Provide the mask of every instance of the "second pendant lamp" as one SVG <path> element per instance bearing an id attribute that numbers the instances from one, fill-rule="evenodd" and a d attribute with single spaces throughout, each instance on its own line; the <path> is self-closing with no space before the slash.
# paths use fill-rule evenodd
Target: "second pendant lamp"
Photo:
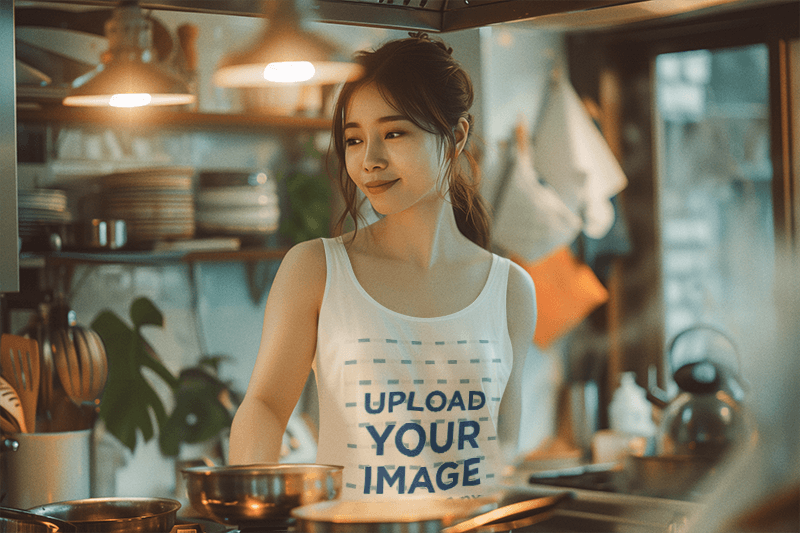
<path id="1" fill-rule="evenodd" d="M 164 105 L 183 105 L 193 103 L 195 99 L 186 82 L 170 71 L 156 62 L 153 56 L 151 21 L 147 19 L 136 1 L 122 1 L 105 24 L 105 33 L 109 43 L 109 50 L 103 54 L 102 61 L 95 69 L 73 81 L 73 89 L 62 103 L 68 106 L 95 106 L 134 107 Z"/>
<path id="2" fill-rule="evenodd" d="M 302 27 L 304 18 L 301 13 L 300 0 L 266 0 L 265 5 L 265 20 L 264 27 L 257 41 L 248 49 L 230 54 L 222 59 L 213 78 L 215 84 L 221 87 L 253 87 L 276 86 L 291 84 L 314 85 L 327 85 L 340 83 L 358 77 L 361 69 L 358 65 L 340 57 L 340 52 L 336 46 Z"/>

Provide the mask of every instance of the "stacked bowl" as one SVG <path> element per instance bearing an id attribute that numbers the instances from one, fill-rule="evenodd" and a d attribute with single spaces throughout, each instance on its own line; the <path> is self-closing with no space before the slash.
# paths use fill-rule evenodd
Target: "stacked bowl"
<path id="1" fill-rule="evenodd" d="M 106 218 L 126 221 L 129 242 L 140 245 L 163 241 L 190 239 L 195 235 L 195 218 L 192 188 L 192 178 L 195 170 L 190 167 L 164 167 L 158 168 L 141 169 L 106 175 L 101 178 L 102 193 Z"/>
<path id="2" fill-rule="evenodd" d="M 280 217 L 279 199 L 275 180 L 264 172 L 243 170 L 206 170 L 198 172 L 198 187 L 196 191 L 196 209 L 195 213 L 198 230 L 207 235 L 265 236 L 275 233 L 278 229 Z"/>
<path id="3" fill-rule="evenodd" d="M 53 234 L 60 235 L 64 227 L 71 222 L 72 217 L 67 205 L 67 197 L 65 191 L 53 189 L 19 189 L 18 194 L 18 210 L 19 236 L 25 249 L 34 248 L 39 244 L 43 244 L 47 248 L 51 247 L 48 241 Z"/>

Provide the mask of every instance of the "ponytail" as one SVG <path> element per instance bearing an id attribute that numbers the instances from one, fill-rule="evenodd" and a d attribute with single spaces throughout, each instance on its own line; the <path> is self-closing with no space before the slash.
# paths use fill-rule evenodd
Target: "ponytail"
<path id="1" fill-rule="evenodd" d="M 466 158 L 469 168 L 469 173 L 462 173 L 458 165 L 453 165 L 449 182 L 449 195 L 458 229 L 466 237 L 471 241 L 481 247 L 488 250 L 491 244 L 490 235 L 490 217 L 484 200 L 480 193 L 480 181 L 477 162 L 470 152 L 465 149 L 461 155 Z"/>

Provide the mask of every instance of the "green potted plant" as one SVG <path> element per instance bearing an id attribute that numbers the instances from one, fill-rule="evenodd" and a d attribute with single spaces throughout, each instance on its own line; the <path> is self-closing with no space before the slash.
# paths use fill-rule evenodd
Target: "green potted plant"
<path id="1" fill-rule="evenodd" d="M 180 371 L 177 387 L 174 389 L 175 407 L 160 429 L 159 438 L 160 451 L 166 456 L 178 458 L 183 444 L 200 444 L 222 436 L 230 428 L 235 409 L 240 400 L 237 394 L 226 384 L 217 377 L 218 365 L 226 358 L 223 356 L 202 357 L 197 366 L 186 368 Z"/>
<path id="2" fill-rule="evenodd" d="M 217 368 L 225 357 L 219 356 L 202 358 L 197 365 L 181 370 L 177 377 L 161 363 L 154 350 L 140 333 L 145 326 L 164 327 L 163 315 L 151 300 L 141 297 L 133 301 L 130 308 L 130 326 L 110 310 L 101 311 L 90 324 L 103 340 L 108 360 L 108 377 L 106 387 L 101 399 L 99 415 L 107 431 L 133 452 L 136 448 L 138 432 L 147 443 L 158 433 L 160 450 L 165 456 L 178 457 L 182 443 L 194 444 L 218 437 L 230 426 L 239 397 L 228 386 L 216 377 Z M 169 388 L 174 399 L 174 407 L 169 414 L 161 398 L 142 372 L 146 368 L 150 369 Z"/>

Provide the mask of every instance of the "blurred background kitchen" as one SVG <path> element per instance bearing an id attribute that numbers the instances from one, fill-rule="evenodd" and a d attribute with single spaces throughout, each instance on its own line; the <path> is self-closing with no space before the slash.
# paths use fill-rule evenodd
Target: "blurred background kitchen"
<path id="1" fill-rule="evenodd" d="M 525 397 L 515 479 L 599 490 L 713 503 L 718 515 L 701 514 L 707 526 L 789 495 L 789 514 L 797 519 L 798 447 L 798 315 L 797 241 L 800 200 L 800 85 L 799 2 L 782 0 L 500 1 L 386 3 L 366 0 L 91 2 L 0 1 L 3 72 L 1 103 L 0 329 L 63 350 L 86 330 L 98 332 L 109 364 L 108 385 L 65 415 L 56 405 L 65 388 L 56 363 L 42 364 L 36 432 L 92 428 L 92 496 L 181 496 L 180 466 L 225 461 L 227 426 L 254 364 L 270 282 L 285 250 L 295 242 L 327 235 L 338 203 L 327 179 L 328 126 L 337 83 L 235 87 L 217 69 L 290 22 L 326 42 L 328 58 L 341 58 L 417 29 L 441 34 L 476 84 L 474 149 L 482 168 L 485 196 L 494 210 L 494 250 L 522 264 L 536 281 L 540 323 L 524 369 Z M 132 47 L 181 82 L 189 104 L 124 108 L 68 106 L 64 98 L 81 94 L 109 56 L 109 42 L 120 57 Z M 714 483 L 693 478 L 680 488 L 643 485 L 631 476 L 630 456 L 703 455 L 705 443 L 728 462 L 699 467 Z M 312 376 L 285 437 L 284 461 L 314 461 L 317 408 Z M 729 413 L 696 422 L 698 406 L 675 414 L 677 401 L 704 401 L 725 394 Z M 675 371 L 711 361 L 714 379 L 693 374 L 684 388 Z M 685 417 L 672 435 L 664 418 Z M 108 35 L 108 20 L 116 20 L 123 33 Z M 712 434 L 686 434 L 705 423 Z M 689 449 L 665 450 L 668 439 Z"/>

